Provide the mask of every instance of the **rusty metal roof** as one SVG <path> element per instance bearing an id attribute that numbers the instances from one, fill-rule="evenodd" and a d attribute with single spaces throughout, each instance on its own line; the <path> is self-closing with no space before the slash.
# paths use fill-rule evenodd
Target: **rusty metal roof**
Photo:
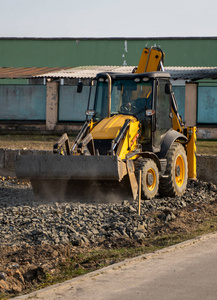
<path id="1" fill-rule="evenodd" d="M 54 72 L 51 72 L 40 75 L 34 76 L 37 77 L 64 78 L 82 78 L 80 79 L 89 78 L 94 78 L 98 73 L 103 72 L 116 72 L 131 73 L 135 66 L 86 66 L 84 67 L 69 68 L 66 70 L 62 70 Z M 170 73 L 171 79 L 178 80 L 176 79 L 188 80 L 192 80 L 192 81 L 201 79 L 206 78 L 210 78 L 217 79 L 217 67 L 165 67 L 166 72 Z"/>
<path id="2" fill-rule="evenodd" d="M 61 68 L 57 67 L 55 68 L 46 68 L 48 67 L 40 68 L 36 67 L 30 68 L 8 68 L 0 67 L 0 78 L 6 78 L 10 79 L 17 78 L 54 78 L 78 78 L 82 79 L 89 78 L 94 78 L 98 73 L 103 72 L 116 72 L 131 73 L 135 66 L 81 66 L 83 67 L 65 68 Z M 170 73 L 171 79 L 177 80 L 178 79 L 195 81 L 196 80 L 207 78 L 217 79 L 217 67 L 165 67 L 166 72 Z"/>
<path id="3" fill-rule="evenodd" d="M 55 72 L 60 71 L 68 68 L 52 67 L 54 68 L 43 67 L 41 68 L 37 67 L 27 68 L 21 67 L 23 68 L 5 67 L 0 67 L 0 78 L 3 79 L 12 79 L 23 78 L 21 79 L 31 78 L 35 76 L 44 74 L 50 72 Z"/>

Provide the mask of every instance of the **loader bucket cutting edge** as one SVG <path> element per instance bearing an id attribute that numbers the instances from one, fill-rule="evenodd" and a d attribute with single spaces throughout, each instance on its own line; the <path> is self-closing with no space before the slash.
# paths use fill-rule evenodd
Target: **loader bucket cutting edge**
<path id="1" fill-rule="evenodd" d="M 81 202 L 84 203 L 90 202 L 91 203 L 104 203 L 113 202 L 118 203 L 126 199 L 130 201 L 133 200 L 128 176 L 127 176 L 127 170 L 126 163 L 116 156 L 72 156 L 46 155 L 17 155 L 15 167 L 17 177 L 20 178 L 30 179 L 31 181 L 35 196 L 39 199 L 59 201 Z"/>
<path id="2" fill-rule="evenodd" d="M 49 155 L 21 155 L 17 156 L 15 170 L 18 178 L 42 179 L 74 179 L 85 180 L 89 179 L 102 180 L 117 180 L 121 181 L 123 177 L 127 174 L 126 165 L 120 158 L 116 156 L 112 157 L 108 156 L 71 156 Z"/>

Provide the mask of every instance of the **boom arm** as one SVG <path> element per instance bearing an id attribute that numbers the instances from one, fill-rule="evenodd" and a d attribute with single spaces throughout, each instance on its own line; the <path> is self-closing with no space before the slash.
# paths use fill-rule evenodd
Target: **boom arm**
<path id="1" fill-rule="evenodd" d="M 160 48 L 156 47 L 152 47 L 150 48 L 144 48 L 142 52 L 138 66 L 135 72 L 136 73 L 140 73 L 157 71 L 161 70 L 164 71 L 163 66 L 164 54 L 162 50 Z"/>

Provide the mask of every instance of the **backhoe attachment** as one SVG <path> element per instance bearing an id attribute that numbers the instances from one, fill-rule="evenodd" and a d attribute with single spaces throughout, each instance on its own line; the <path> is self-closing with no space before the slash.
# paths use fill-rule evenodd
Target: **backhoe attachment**
<path id="1" fill-rule="evenodd" d="M 143 73 L 147 72 L 160 71 L 158 70 L 164 71 L 163 63 L 164 59 L 164 55 L 165 56 L 163 52 L 160 48 L 156 47 L 152 47 L 148 48 L 144 48 L 142 52 L 138 66 L 135 72 L 136 73 Z"/>

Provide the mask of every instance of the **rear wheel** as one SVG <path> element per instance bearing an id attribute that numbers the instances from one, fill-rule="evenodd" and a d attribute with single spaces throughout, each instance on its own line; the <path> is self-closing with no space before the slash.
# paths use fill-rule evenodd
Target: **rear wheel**
<path id="1" fill-rule="evenodd" d="M 155 197 L 158 191 L 159 185 L 159 174 L 157 166 L 155 163 L 152 159 L 144 159 L 142 168 L 141 169 L 142 173 L 141 184 L 142 198 L 145 199 L 151 199 Z"/>
<path id="2" fill-rule="evenodd" d="M 160 180 L 160 184 L 159 191 L 160 195 L 165 196 L 180 196 L 185 192 L 187 184 L 188 174 L 188 166 L 186 153 L 184 147 L 179 143 L 174 143 L 170 148 L 168 151 L 166 156 L 167 160 L 167 166 L 165 174 L 165 176 L 162 176 Z"/>

